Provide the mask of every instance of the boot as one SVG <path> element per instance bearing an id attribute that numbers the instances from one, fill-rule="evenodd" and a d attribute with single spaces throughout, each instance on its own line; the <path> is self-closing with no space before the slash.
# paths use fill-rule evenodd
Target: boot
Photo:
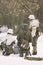
<path id="1" fill-rule="evenodd" d="M 37 55 L 37 47 L 35 46 L 33 46 L 33 51 L 32 55 Z"/>

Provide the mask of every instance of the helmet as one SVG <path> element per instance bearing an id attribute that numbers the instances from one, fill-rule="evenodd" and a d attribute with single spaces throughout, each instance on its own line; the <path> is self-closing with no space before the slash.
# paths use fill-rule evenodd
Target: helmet
<path id="1" fill-rule="evenodd" d="M 13 29 L 8 29 L 7 33 L 13 34 Z"/>
<path id="2" fill-rule="evenodd" d="M 27 18 L 31 19 L 35 19 L 35 16 L 33 15 L 29 15 L 29 17 Z"/>

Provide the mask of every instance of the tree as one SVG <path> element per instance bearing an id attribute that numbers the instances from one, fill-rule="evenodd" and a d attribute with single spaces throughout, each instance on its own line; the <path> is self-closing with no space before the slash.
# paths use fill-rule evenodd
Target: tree
<path id="1" fill-rule="evenodd" d="M 32 13 L 32 14 L 35 14 L 36 16 L 37 12 L 39 9 L 41 7 L 39 6 L 38 0 L 0 0 L 0 19 L 3 19 L 2 23 L 4 22 L 4 23 L 7 23 L 9 25 L 9 24 L 14 25 L 15 23 L 17 24 L 18 23 L 24 22 L 27 21 L 28 15 Z M 36 13 L 36 14 L 35 13 Z"/>

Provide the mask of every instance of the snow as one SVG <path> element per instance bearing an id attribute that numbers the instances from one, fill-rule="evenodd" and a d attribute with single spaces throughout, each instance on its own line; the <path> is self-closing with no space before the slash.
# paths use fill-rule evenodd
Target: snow
<path id="1" fill-rule="evenodd" d="M 23 58 L 25 57 L 19 57 L 19 54 L 14 54 L 16 55 L 12 54 L 8 56 L 3 56 L 1 53 L 0 55 L 0 65 L 43 65 L 43 60 L 41 61 L 35 61 L 31 60 L 33 61 L 25 59 Z M 38 38 L 37 43 L 37 50 L 38 54 L 35 56 L 38 56 L 43 57 L 43 34 Z M 32 47 L 30 43 L 31 49 L 32 52 Z"/>
<path id="2" fill-rule="evenodd" d="M 37 43 L 37 48 L 38 56 L 43 57 L 43 34 L 38 38 Z"/>
<path id="3" fill-rule="evenodd" d="M 36 65 L 43 65 L 43 61 L 30 61 L 23 58 L 19 57 L 19 55 L 15 55 L 5 56 L 0 55 L 0 65 L 32 65 L 30 64 L 34 65 L 38 64 Z"/>
<path id="4" fill-rule="evenodd" d="M 8 29 L 7 25 L 2 25 L 4 26 L 0 27 L 0 31 L 3 33 L 8 31 Z"/>

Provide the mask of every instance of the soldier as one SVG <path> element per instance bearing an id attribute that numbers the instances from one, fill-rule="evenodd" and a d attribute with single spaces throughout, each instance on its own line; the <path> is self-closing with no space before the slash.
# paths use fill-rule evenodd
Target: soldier
<path id="1" fill-rule="evenodd" d="M 3 53 L 1 54 L 6 55 L 11 55 L 9 54 L 14 52 L 12 46 L 14 46 L 12 45 L 16 43 L 14 41 L 9 45 L 7 45 L 7 37 L 5 41 L 1 43 L 1 47 L 3 51 Z M 8 29 L 7 34 L 9 35 L 13 35 L 13 29 Z"/>
<path id="2" fill-rule="evenodd" d="M 36 42 L 39 32 L 39 20 L 34 18 L 36 17 L 33 15 L 29 15 L 29 17 L 28 17 L 30 21 L 30 23 L 29 28 L 31 33 L 32 39 L 33 52 L 32 54 L 35 55 L 37 54 L 37 40 Z"/>
<path id="3" fill-rule="evenodd" d="M 23 57 L 24 52 L 26 57 L 29 53 L 31 56 L 29 49 L 30 51 L 29 42 L 30 41 L 29 38 L 31 36 L 29 36 L 27 32 L 28 32 L 28 25 L 26 24 L 22 24 L 22 25 L 19 31 L 18 38 L 18 44 L 20 51 L 20 57 Z M 26 29 L 26 27 L 27 27 L 27 28 Z"/>

